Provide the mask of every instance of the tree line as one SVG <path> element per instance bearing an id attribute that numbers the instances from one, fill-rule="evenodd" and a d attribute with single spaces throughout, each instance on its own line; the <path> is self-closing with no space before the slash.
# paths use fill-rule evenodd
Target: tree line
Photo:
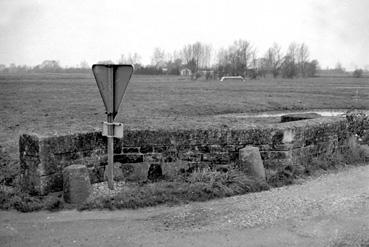
<path id="1" fill-rule="evenodd" d="M 190 70 L 193 77 L 201 76 L 201 73 L 208 75 L 212 75 L 219 78 L 223 76 L 234 76 L 239 75 L 250 78 L 265 77 L 268 73 L 275 77 L 291 78 L 296 77 L 308 77 L 315 76 L 320 64 L 316 59 L 311 60 L 308 47 L 305 43 L 300 44 L 292 42 L 285 53 L 282 52 L 281 46 L 275 43 L 261 56 L 258 56 L 256 48 L 250 41 L 240 39 L 235 41 L 229 46 L 218 51 L 214 51 L 211 45 L 199 42 L 186 45 L 181 49 L 172 53 L 167 53 L 160 48 L 155 48 L 150 65 L 143 67 L 138 63 L 136 63 L 137 71 L 143 73 L 150 69 L 159 72 L 161 70 L 168 74 L 179 75 L 182 68 L 186 68 Z"/>
<path id="2" fill-rule="evenodd" d="M 315 76 L 319 67 L 318 60 L 310 58 L 310 54 L 308 46 L 304 43 L 300 43 L 292 42 L 284 52 L 281 46 L 275 43 L 263 53 L 258 53 L 256 47 L 248 40 L 239 39 L 234 41 L 232 44 L 225 48 L 215 51 L 210 44 L 199 42 L 188 44 L 180 49 L 170 53 L 158 47 L 154 49 L 151 59 L 151 63 L 147 65 L 141 64 L 141 56 L 137 53 L 122 54 L 115 63 L 128 64 L 133 64 L 135 69 L 135 74 L 158 75 L 162 74 L 181 75 L 183 70 L 187 70 L 186 75 L 190 75 L 195 79 L 203 75 L 207 77 L 219 78 L 223 76 L 241 76 L 249 78 L 255 78 L 268 76 L 285 78 L 304 77 L 311 77 Z M 0 65 L 0 72 L 66 72 L 84 72 L 91 69 L 87 62 L 83 61 L 77 66 L 67 68 L 63 68 L 58 61 L 52 60 L 46 60 L 34 67 L 26 66 L 17 66 L 11 63 L 8 67 L 4 65 Z M 353 76 L 357 77 L 361 77 L 364 71 L 360 70 L 356 70 Z M 98 61 L 98 63 L 113 64 L 112 60 Z M 340 68 L 336 69 L 344 70 L 339 63 Z"/>

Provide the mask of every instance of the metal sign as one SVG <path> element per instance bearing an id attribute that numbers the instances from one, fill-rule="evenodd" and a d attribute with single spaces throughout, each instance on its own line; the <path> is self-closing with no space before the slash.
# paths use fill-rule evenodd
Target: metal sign
<path id="1" fill-rule="evenodd" d="M 133 66 L 131 65 L 100 64 L 94 64 L 92 67 L 93 73 L 106 109 L 107 114 L 113 114 L 114 119 L 116 115 L 132 74 L 133 72 Z"/>
<path id="2" fill-rule="evenodd" d="M 123 138 L 123 124 L 121 123 L 113 123 L 103 122 L 103 127 L 102 134 L 103 136 L 112 137 L 119 138 Z M 111 136 L 108 134 L 108 130 L 111 125 L 113 126 L 113 135 Z"/>
<path id="3" fill-rule="evenodd" d="M 108 187 L 113 190 L 114 186 L 113 180 L 114 176 L 113 161 L 113 154 L 114 146 L 113 137 L 123 137 L 123 124 L 117 123 L 112 123 L 118 111 L 119 107 L 130 79 L 133 72 L 133 65 L 98 64 L 94 64 L 92 67 L 93 73 L 105 106 L 107 115 L 107 122 L 104 122 L 103 129 L 103 135 L 107 137 L 108 141 L 107 145 L 108 157 L 108 165 L 106 169 L 106 172 L 108 180 Z"/>

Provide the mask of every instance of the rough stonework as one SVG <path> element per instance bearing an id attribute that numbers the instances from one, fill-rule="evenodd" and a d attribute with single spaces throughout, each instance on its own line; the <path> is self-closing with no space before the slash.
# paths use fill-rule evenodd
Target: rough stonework
<path id="1" fill-rule="evenodd" d="M 356 126 L 354 120 L 348 121 L 342 117 L 330 117 L 276 124 L 264 127 L 230 128 L 209 129 L 139 130 L 125 129 L 124 139 L 115 139 L 114 154 L 115 169 L 119 170 L 115 179 L 129 181 L 143 181 L 153 179 L 160 175 L 160 169 L 163 177 L 175 176 L 179 172 L 189 172 L 195 169 L 208 167 L 220 170 L 226 170 L 239 162 L 239 150 L 249 145 L 259 148 L 267 178 L 280 171 L 293 168 L 302 169 L 309 158 L 333 152 L 344 145 L 349 136 L 355 131 L 363 132 L 361 126 Z M 55 136 L 47 137 L 25 134 L 20 137 L 20 159 L 24 182 L 40 194 L 46 194 L 50 192 L 62 190 L 63 178 L 62 174 L 64 168 L 74 164 L 82 164 L 86 166 L 92 183 L 104 181 L 104 171 L 107 164 L 106 139 L 100 132 L 92 132 L 63 136 Z"/>
<path id="2" fill-rule="evenodd" d="M 266 178 L 265 171 L 258 147 L 248 146 L 246 146 L 246 147 L 239 150 L 239 166 L 242 171 L 244 171 L 251 176 L 256 178 L 258 179 L 265 180 Z"/>
<path id="3" fill-rule="evenodd" d="M 313 119 L 321 117 L 321 115 L 317 113 L 296 113 L 294 114 L 290 114 L 282 115 L 281 118 L 281 123 L 295 121 L 311 119 Z"/>
<path id="4" fill-rule="evenodd" d="M 65 202 L 74 204 L 78 204 L 82 203 L 87 199 L 90 194 L 91 190 L 91 185 L 89 175 L 86 166 L 82 165 L 70 165 L 63 170 L 63 193 Z"/>

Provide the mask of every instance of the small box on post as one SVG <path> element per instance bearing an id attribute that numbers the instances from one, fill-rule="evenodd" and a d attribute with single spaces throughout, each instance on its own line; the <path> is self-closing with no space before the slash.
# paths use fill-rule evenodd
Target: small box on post
<path id="1" fill-rule="evenodd" d="M 117 115 L 119 107 L 133 72 L 133 65 L 111 64 L 94 64 L 92 67 L 93 73 L 106 109 L 107 117 L 107 121 L 103 125 L 103 135 L 107 136 L 108 142 L 107 148 L 108 150 L 108 164 L 107 168 L 108 186 L 110 189 L 114 189 L 113 178 L 114 177 L 113 172 L 113 138 L 116 137 L 123 138 L 123 124 L 113 122 L 116 115 Z"/>
<path id="2" fill-rule="evenodd" d="M 119 138 L 123 138 L 123 125 L 122 123 L 118 123 L 114 122 L 113 123 L 103 122 L 103 127 L 102 134 L 103 136 Z M 108 131 L 110 125 L 111 126 L 113 127 L 113 135 L 111 136 L 108 135 Z"/>

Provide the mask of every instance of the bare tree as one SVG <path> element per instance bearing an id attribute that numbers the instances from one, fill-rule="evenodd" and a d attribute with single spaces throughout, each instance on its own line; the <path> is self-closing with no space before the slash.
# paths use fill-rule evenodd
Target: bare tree
<path id="1" fill-rule="evenodd" d="M 96 63 L 100 64 L 113 64 L 115 63 L 111 60 L 101 60 Z"/>
<path id="2" fill-rule="evenodd" d="M 282 66 L 283 59 L 281 51 L 281 46 L 280 46 L 276 43 L 274 43 L 273 46 L 268 49 L 266 54 L 265 55 L 265 64 L 266 70 L 268 70 L 272 72 L 274 78 L 278 76 L 280 72 L 281 64 Z"/>
<path id="3" fill-rule="evenodd" d="M 80 66 L 78 66 L 82 69 L 86 69 L 90 68 L 88 63 L 86 63 L 88 62 L 84 60 L 80 62 Z"/>
<path id="4" fill-rule="evenodd" d="M 156 49 L 155 47 L 153 54 L 151 62 L 152 65 L 158 67 L 164 67 L 166 62 L 166 55 L 164 50 L 158 47 Z"/>
<path id="5" fill-rule="evenodd" d="M 185 63 L 193 73 L 197 72 L 200 68 L 205 68 L 209 66 L 210 65 L 211 55 L 212 49 L 210 45 L 204 44 L 199 42 L 195 42 L 197 43 L 186 45 L 184 46 L 182 50 L 182 56 L 183 60 Z"/>
<path id="6" fill-rule="evenodd" d="M 118 61 L 118 63 L 123 64 L 134 64 L 132 65 L 138 64 L 140 63 L 141 57 L 138 53 L 134 52 L 136 53 L 131 54 L 130 52 L 127 56 L 125 55 L 123 53 Z"/>
<path id="7" fill-rule="evenodd" d="M 212 57 L 212 47 L 210 45 L 204 44 L 203 45 L 202 49 L 203 49 L 201 62 L 201 66 L 202 68 L 206 68 L 210 66 L 210 62 Z"/>
<path id="8" fill-rule="evenodd" d="M 231 52 L 229 53 L 233 53 L 234 59 L 233 59 L 236 63 L 237 70 L 242 70 L 245 76 L 247 76 L 247 72 L 250 64 L 252 61 L 253 54 L 255 53 L 255 49 L 252 47 L 251 43 L 246 40 L 240 40 L 234 41 L 233 47 L 230 48 Z"/>
<path id="9" fill-rule="evenodd" d="M 296 42 L 292 42 L 289 46 L 287 50 L 287 52 L 286 56 L 288 56 L 293 63 L 296 63 L 297 61 L 297 57 L 299 48 L 297 47 L 299 47 L 297 43 Z"/>
<path id="10" fill-rule="evenodd" d="M 337 72 L 345 72 L 345 69 L 340 62 L 337 62 L 335 66 L 335 69 L 333 69 Z"/>
<path id="11" fill-rule="evenodd" d="M 128 62 L 131 64 L 139 64 L 141 60 L 141 56 L 137 53 L 136 52 L 132 54 L 129 54 L 128 57 Z"/>
<path id="12" fill-rule="evenodd" d="M 303 43 L 299 45 L 297 51 L 297 62 L 301 76 L 305 77 L 306 75 L 306 66 L 308 62 L 309 56 L 309 51 L 307 46 Z"/>
<path id="13" fill-rule="evenodd" d="M 228 57 L 228 51 L 226 49 L 222 48 L 217 52 L 217 61 L 218 65 L 223 65 L 227 64 L 228 60 L 227 55 Z"/>
<path id="14" fill-rule="evenodd" d="M 256 48 L 255 50 L 249 41 L 243 40 L 236 40 L 233 44 L 226 49 L 222 49 L 218 51 L 217 56 L 217 60 L 218 62 L 217 67 L 217 71 L 220 76 L 225 75 L 240 75 L 247 76 L 248 71 L 251 65 L 252 66 L 256 67 L 257 58 L 256 57 Z"/>
<path id="15" fill-rule="evenodd" d="M 184 64 L 189 64 L 193 57 L 192 49 L 192 45 L 188 44 L 190 45 L 185 45 L 183 48 L 181 54 L 182 52 L 183 61 L 186 63 Z"/>
<path id="16" fill-rule="evenodd" d="M 62 70 L 62 66 L 61 68 L 59 61 L 53 60 L 44 60 L 41 64 L 36 66 L 36 70 L 41 70 L 47 72 L 57 72 Z M 9 67 L 10 71 L 12 68 L 16 68 L 15 64 L 11 64 Z"/>

